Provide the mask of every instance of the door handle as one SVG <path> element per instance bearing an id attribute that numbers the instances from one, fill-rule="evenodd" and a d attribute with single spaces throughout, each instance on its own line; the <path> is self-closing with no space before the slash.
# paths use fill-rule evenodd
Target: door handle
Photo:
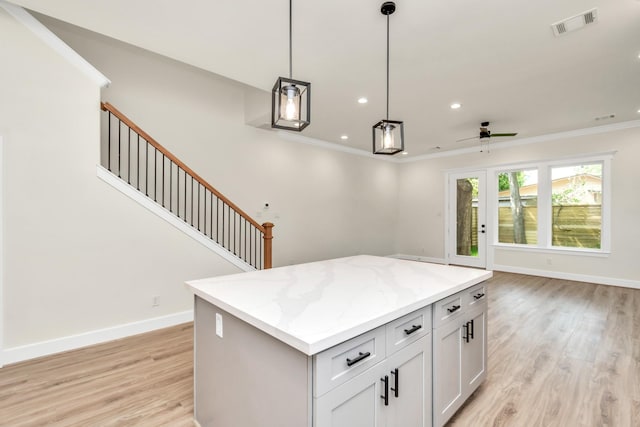
<path id="1" fill-rule="evenodd" d="M 469 322 L 466 322 L 463 326 L 465 335 L 463 336 L 463 340 L 467 343 L 469 343 L 470 336 L 469 331 Z"/>
<path id="2" fill-rule="evenodd" d="M 399 381 L 399 372 L 398 368 L 395 368 L 392 372 L 391 370 L 391 375 L 394 375 L 394 387 L 391 388 L 392 391 L 394 391 L 394 395 L 397 399 L 399 396 L 399 385 L 398 387 Z"/>
<path id="3" fill-rule="evenodd" d="M 388 397 L 389 391 L 388 376 L 386 375 L 380 380 L 383 382 L 384 386 L 384 394 L 380 396 L 384 401 L 384 405 L 387 406 L 388 406 Z"/>

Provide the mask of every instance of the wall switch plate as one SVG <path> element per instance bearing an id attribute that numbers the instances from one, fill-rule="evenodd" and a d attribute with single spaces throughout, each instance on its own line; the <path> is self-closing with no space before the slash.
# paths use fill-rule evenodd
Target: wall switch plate
<path id="1" fill-rule="evenodd" d="M 220 337 L 221 339 L 223 336 L 223 322 L 222 315 L 218 313 L 217 312 L 215 316 L 216 318 L 216 335 Z"/>

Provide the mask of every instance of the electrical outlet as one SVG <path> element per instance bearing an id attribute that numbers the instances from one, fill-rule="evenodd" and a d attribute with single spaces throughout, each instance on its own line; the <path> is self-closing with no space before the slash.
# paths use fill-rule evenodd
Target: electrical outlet
<path id="1" fill-rule="evenodd" d="M 220 337 L 221 339 L 223 336 L 223 322 L 222 315 L 218 313 L 217 312 L 215 316 L 216 320 L 216 326 L 215 324 L 216 331 L 216 335 Z"/>
<path id="2" fill-rule="evenodd" d="M 158 307 L 160 304 L 159 300 L 159 296 L 153 296 L 152 301 L 152 307 Z"/>

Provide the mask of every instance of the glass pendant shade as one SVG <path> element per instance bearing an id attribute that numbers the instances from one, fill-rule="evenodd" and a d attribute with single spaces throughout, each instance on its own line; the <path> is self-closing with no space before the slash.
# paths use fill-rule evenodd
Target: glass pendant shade
<path id="1" fill-rule="evenodd" d="M 272 127 L 287 130 L 301 131 L 310 124 L 310 83 L 286 78 L 284 77 L 279 77 L 274 86 L 272 92 Z"/>
<path id="2" fill-rule="evenodd" d="M 404 151 L 404 125 L 402 121 L 382 120 L 373 126 L 373 153 L 375 154 L 392 155 Z"/>

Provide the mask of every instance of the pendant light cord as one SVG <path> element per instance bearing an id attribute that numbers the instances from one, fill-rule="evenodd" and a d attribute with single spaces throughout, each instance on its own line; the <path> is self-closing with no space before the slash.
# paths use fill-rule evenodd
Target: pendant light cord
<path id="1" fill-rule="evenodd" d="M 292 0 L 289 0 L 289 78 L 292 79 Z"/>
<path id="2" fill-rule="evenodd" d="M 387 97 L 386 108 L 386 115 L 387 121 L 389 118 L 389 14 L 387 14 L 387 60 L 386 64 L 387 68 L 386 92 Z"/>

